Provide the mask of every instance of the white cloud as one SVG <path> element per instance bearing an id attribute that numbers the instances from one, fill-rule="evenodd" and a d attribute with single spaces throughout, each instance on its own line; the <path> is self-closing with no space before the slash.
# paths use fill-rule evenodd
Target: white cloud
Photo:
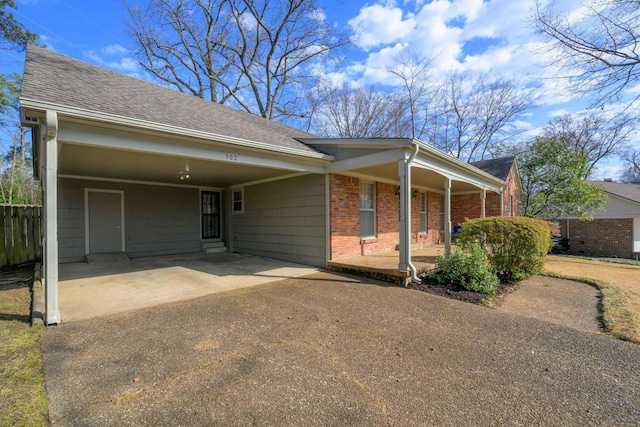
<path id="1" fill-rule="evenodd" d="M 106 55 L 111 56 L 127 54 L 129 51 L 128 49 L 118 44 L 112 44 L 102 49 L 102 50 Z"/>
<path id="2" fill-rule="evenodd" d="M 128 53 L 128 50 L 119 45 L 110 45 L 100 50 L 101 55 L 93 50 L 84 51 L 85 56 L 97 65 L 135 77 L 140 78 L 142 74 L 142 69 L 136 60 L 126 55 L 116 59 L 105 59 Z"/>
<path id="3" fill-rule="evenodd" d="M 401 40 L 412 32 L 415 25 L 415 21 L 412 15 L 408 14 L 405 20 L 403 17 L 403 12 L 400 8 L 376 4 L 371 6 L 366 6 L 360 10 L 359 15 L 349 21 L 348 24 L 352 29 L 356 35 L 354 41 L 357 46 L 365 50 L 384 44 L 394 43 Z"/>

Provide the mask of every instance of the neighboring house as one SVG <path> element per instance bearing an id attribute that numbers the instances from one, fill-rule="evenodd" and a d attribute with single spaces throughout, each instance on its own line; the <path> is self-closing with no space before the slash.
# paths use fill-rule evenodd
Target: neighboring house
<path id="1" fill-rule="evenodd" d="M 640 252 L 640 184 L 620 183 L 607 181 L 603 182 L 589 181 L 594 184 L 604 185 L 604 190 L 609 199 L 604 209 L 595 212 L 591 221 L 581 221 L 575 217 L 568 217 L 560 219 L 561 236 L 568 239 L 570 248 L 568 254 L 605 257 L 636 258 Z"/>
<path id="2" fill-rule="evenodd" d="M 411 243 L 443 242 L 450 249 L 452 221 L 461 222 L 463 217 L 516 213 L 519 185 L 515 163 L 510 159 L 469 165 L 414 139 L 332 139 L 322 138 L 252 115 L 78 61 L 31 45 L 27 50 L 21 98 L 21 121 L 33 129 L 34 172 L 42 181 L 45 202 L 43 208 L 46 324 L 59 323 L 57 295 L 58 263 L 83 261 L 91 253 L 125 252 L 131 257 L 219 250 L 240 252 L 324 267 L 329 260 L 399 248 L 399 270 L 411 269 Z"/>

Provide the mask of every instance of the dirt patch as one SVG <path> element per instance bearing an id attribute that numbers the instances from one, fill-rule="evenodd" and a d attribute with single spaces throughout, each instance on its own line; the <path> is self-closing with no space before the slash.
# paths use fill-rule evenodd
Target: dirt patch
<path id="1" fill-rule="evenodd" d="M 516 289 L 518 285 L 499 285 L 498 290 L 495 297 L 493 297 L 468 290 L 459 285 L 449 283 L 445 284 L 441 284 L 434 279 L 427 278 L 423 278 L 422 284 L 417 284 L 413 283 L 409 285 L 410 288 L 431 293 L 437 295 L 465 302 L 480 305 L 491 305 L 502 300 L 504 296 Z"/>

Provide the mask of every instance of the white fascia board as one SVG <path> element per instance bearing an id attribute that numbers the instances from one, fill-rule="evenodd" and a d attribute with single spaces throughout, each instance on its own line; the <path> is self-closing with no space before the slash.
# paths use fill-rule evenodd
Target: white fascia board
<path id="1" fill-rule="evenodd" d="M 297 140 L 309 145 L 326 146 L 330 146 L 336 148 L 346 148 L 344 149 L 354 148 L 361 149 L 366 148 L 379 149 L 410 148 L 412 140 L 407 138 L 297 138 Z"/>
<path id="2" fill-rule="evenodd" d="M 430 165 L 434 166 L 437 164 L 440 169 L 444 171 L 449 171 L 450 178 L 459 181 L 465 181 L 473 184 L 472 181 L 479 182 L 478 187 L 487 189 L 494 188 L 500 188 L 506 184 L 506 182 L 478 168 L 435 148 L 417 139 L 413 141 L 420 146 L 420 153 L 414 163 L 420 159 L 423 163 L 425 169 L 430 169 Z M 435 163 L 425 159 L 425 155 L 433 156 Z"/>
<path id="3" fill-rule="evenodd" d="M 81 145 L 125 150 L 192 158 L 222 162 L 257 166 L 303 172 L 324 173 L 324 164 L 311 164 L 291 158 L 283 158 L 275 155 L 267 156 L 244 151 L 239 147 L 225 150 L 214 146 L 177 145 L 171 143 L 131 136 L 99 133 L 77 127 L 67 126 L 59 130 L 58 139 L 63 142 Z"/>
<path id="4" fill-rule="evenodd" d="M 62 116 L 86 120 L 90 120 L 153 131 L 195 138 L 238 146 L 240 148 L 251 148 L 285 155 L 332 161 L 334 157 L 323 153 L 317 153 L 286 147 L 279 147 L 269 144 L 201 131 L 121 116 L 97 112 L 44 102 L 32 100 L 27 98 L 20 98 L 21 107 L 42 111 L 53 110 Z M 38 113 L 30 113 L 36 118 Z"/>
<path id="5" fill-rule="evenodd" d="M 406 150 L 402 148 L 397 148 L 399 149 L 388 150 L 347 159 L 337 161 L 327 165 L 326 169 L 327 173 L 334 173 L 382 164 L 400 160 L 406 157 Z"/>
<path id="6" fill-rule="evenodd" d="M 457 168 L 455 169 L 436 161 L 431 161 L 420 157 L 420 155 L 413 162 L 414 166 L 433 171 L 443 176 L 452 180 L 468 183 L 473 185 L 479 188 L 500 193 L 505 183 L 503 181 L 491 176 L 487 177 L 479 176 L 471 171 L 461 170 Z"/>

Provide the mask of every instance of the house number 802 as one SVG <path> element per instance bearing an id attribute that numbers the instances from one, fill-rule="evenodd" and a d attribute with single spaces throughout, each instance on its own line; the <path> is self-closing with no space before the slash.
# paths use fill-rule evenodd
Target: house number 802
<path id="1" fill-rule="evenodd" d="M 236 154 L 226 153 L 225 156 L 226 160 L 231 161 L 237 161 L 238 159 L 238 155 Z"/>

